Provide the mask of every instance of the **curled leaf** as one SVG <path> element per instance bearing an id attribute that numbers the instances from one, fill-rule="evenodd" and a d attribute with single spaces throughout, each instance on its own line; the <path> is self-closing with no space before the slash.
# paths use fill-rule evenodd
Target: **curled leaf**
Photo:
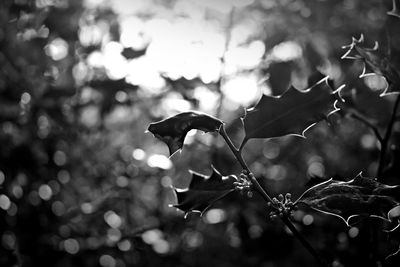
<path id="1" fill-rule="evenodd" d="M 390 220 L 397 223 L 396 226 L 386 232 L 389 234 L 389 238 L 397 240 L 399 240 L 400 228 L 400 205 L 389 211 L 388 215 Z M 400 244 L 398 244 L 398 246 L 397 250 L 388 255 L 386 258 L 387 259 L 396 255 L 399 253 L 400 253 Z"/>
<path id="2" fill-rule="evenodd" d="M 192 179 L 188 188 L 182 189 L 174 188 L 177 198 L 178 203 L 173 206 L 185 212 L 186 214 L 190 212 L 200 212 L 202 215 L 211 205 L 231 192 L 235 190 L 234 182 L 238 180 L 234 175 L 226 176 L 222 176 L 213 166 L 213 170 L 211 175 L 207 176 L 191 171 Z"/>
<path id="3" fill-rule="evenodd" d="M 364 61 L 364 67 L 363 71 L 360 76 L 360 78 L 365 77 L 371 75 L 378 75 L 383 76 L 386 80 L 388 84 L 384 91 L 381 95 L 384 95 L 392 93 L 396 91 L 400 84 L 400 76 L 399 65 L 395 57 L 391 56 L 385 52 L 381 50 L 377 41 L 372 48 L 368 48 L 364 46 L 364 37 L 362 34 L 359 39 L 352 37 L 352 44 L 342 47 L 348 49 L 341 59 L 356 59 Z"/>
<path id="4" fill-rule="evenodd" d="M 298 90 L 293 87 L 290 88 L 279 97 L 263 95 L 260 100 L 254 108 L 247 110 L 246 114 L 243 120 L 245 132 L 245 137 L 243 141 L 242 146 L 250 139 L 255 138 L 267 138 L 283 136 L 290 134 L 304 137 L 304 132 L 316 123 L 338 110 L 335 105 L 340 98 L 339 93 L 340 89 L 333 91 L 327 83 L 328 77 L 325 77 L 309 89 L 302 91 Z"/>
<path id="5" fill-rule="evenodd" d="M 352 180 L 345 182 L 331 179 L 316 185 L 304 192 L 294 204 L 302 203 L 320 212 L 337 216 L 344 220 L 347 225 L 351 225 L 350 220 L 355 217 L 360 216 L 369 217 L 369 216 L 381 218 L 386 220 L 390 220 L 389 212 L 400 203 L 400 186 L 391 186 L 380 183 L 376 179 L 363 177 L 360 174 Z"/>
<path id="6" fill-rule="evenodd" d="M 158 138 L 167 144 L 169 148 L 170 155 L 172 155 L 177 151 L 183 147 L 184 140 L 187 134 L 190 130 L 195 129 L 201 130 L 205 132 L 209 132 L 218 131 L 223 122 L 220 120 L 209 115 L 198 112 L 190 111 L 192 112 L 187 112 L 181 113 L 158 122 L 152 123 L 149 125 L 148 130 L 152 133 Z"/>

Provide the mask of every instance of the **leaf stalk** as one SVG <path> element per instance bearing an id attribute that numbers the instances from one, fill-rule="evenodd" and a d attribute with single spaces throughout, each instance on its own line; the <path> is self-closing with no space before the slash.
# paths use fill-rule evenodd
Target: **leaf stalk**
<path id="1" fill-rule="evenodd" d="M 251 172 L 249 168 L 243 158 L 240 151 L 235 146 L 230 138 L 227 134 L 225 129 L 225 125 L 223 124 L 220 129 L 219 132 L 221 136 L 222 136 L 229 147 L 240 164 L 242 168 L 248 172 L 249 173 Z M 268 193 L 266 191 L 258 182 L 254 176 L 250 176 L 252 184 L 253 184 L 254 190 L 258 192 L 266 202 L 268 202 L 273 203 L 272 199 Z"/>
<path id="2" fill-rule="evenodd" d="M 383 138 L 379 132 L 378 128 L 371 122 L 366 118 L 354 112 L 352 112 L 351 111 L 350 116 L 366 125 L 368 127 L 373 131 L 380 144 L 382 145 L 383 141 Z"/>

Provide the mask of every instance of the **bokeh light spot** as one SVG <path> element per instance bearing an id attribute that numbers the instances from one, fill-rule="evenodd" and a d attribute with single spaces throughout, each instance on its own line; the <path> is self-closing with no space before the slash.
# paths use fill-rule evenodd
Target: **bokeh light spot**
<path id="1" fill-rule="evenodd" d="M 18 207 L 15 203 L 11 202 L 10 208 L 7 211 L 8 215 L 10 216 L 14 216 L 16 215 L 18 211 Z"/>
<path id="2" fill-rule="evenodd" d="M 48 200 L 52 197 L 53 193 L 51 187 L 49 185 L 45 184 L 44 184 L 40 186 L 38 192 L 40 198 L 44 200 Z"/>
<path id="3" fill-rule="evenodd" d="M 214 224 L 222 222 L 226 219 L 226 214 L 224 210 L 220 209 L 212 209 L 208 210 L 203 218 L 204 218 L 205 222 L 210 224 Z"/>
<path id="4" fill-rule="evenodd" d="M 121 239 L 122 234 L 120 233 L 122 232 L 117 229 L 112 228 L 107 230 L 107 237 L 111 244 L 113 244 L 117 242 Z"/>
<path id="5" fill-rule="evenodd" d="M 81 205 L 81 209 L 83 213 L 88 214 L 92 213 L 94 210 L 94 208 L 92 204 L 87 202 L 88 203 L 82 203 Z"/>
<path id="6" fill-rule="evenodd" d="M 386 81 L 384 77 L 379 75 L 373 74 L 365 77 L 364 78 L 364 83 L 371 89 L 375 91 L 379 91 L 383 90 L 388 86 Z"/>
<path id="7" fill-rule="evenodd" d="M 162 238 L 162 233 L 161 231 L 157 229 L 155 229 L 146 231 L 142 234 L 142 238 L 144 242 L 148 244 L 152 244 L 156 242 Z"/>
<path id="8" fill-rule="evenodd" d="M 312 215 L 308 214 L 306 215 L 302 218 L 302 221 L 305 226 L 306 225 L 311 225 L 314 221 L 314 217 Z"/>
<path id="9" fill-rule="evenodd" d="M 123 176 L 118 176 L 116 180 L 116 182 L 117 186 L 122 187 L 127 187 L 129 184 L 129 179 L 127 177 Z"/>
<path id="10" fill-rule="evenodd" d="M 351 227 L 348 232 L 348 234 L 350 238 L 354 238 L 358 236 L 359 232 L 359 229 L 356 227 Z"/>
<path id="11" fill-rule="evenodd" d="M 167 176 L 163 176 L 161 179 L 161 185 L 164 187 L 168 187 L 172 186 L 172 181 L 171 177 Z"/>
<path id="12" fill-rule="evenodd" d="M 60 170 L 57 174 L 57 179 L 63 184 L 64 184 L 68 183 L 70 179 L 70 175 L 68 171 L 66 170 Z"/>
<path id="13" fill-rule="evenodd" d="M 132 245 L 130 241 L 125 239 L 126 240 L 123 240 L 117 244 L 118 248 L 122 251 L 129 251 L 131 249 Z"/>
<path id="14" fill-rule="evenodd" d="M 70 238 L 66 240 L 65 239 L 63 246 L 64 244 L 64 250 L 70 254 L 75 254 L 79 252 L 80 248 L 79 242 L 75 239 Z"/>
<path id="15" fill-rule="evenodd" d="M 23 191 L 22 187 L 18 185 L 14 185 L 12 188 L 12 194 L 13 194 L 15 198 L 20 199 L 23 195 Z"/>
<path id="16" fill-rule="evenodd" d="M 172 164 L 171 160 L 167 157 L 163 155 L 159 154 L 153 154 L 147 159 L 147 163 L 150 167 L 154 168 L 155 167 L 166 170 L 172 168 L 173 165 Z"/>
<path id="17" fill-rule="evenodd" d="M 251 103 L 256 101 L 260 94 L 261 93 L 258 87 L 257 81 L 256 77 L 251 75 L 249 76 L 245 76 L 241 75 L 229 80 L 225 83 L 222 89 L 223 93 L 227 96 L 227 98 L 236 103 L 247 106 Z"/>
<path id="18" fill-rule="evenodd" d="M 155 251 L 160 254 L 164 254 L 168 253 L 170 249 L 170 245 L 169 244 L 166 240 L 162 239 L 159 239 L 159 240 L 152 244 L 154 251 Z"/>
<path id="19" fill-rule="evenodd" d="M 121 226 L 122 222 L 122 220 L 120 216 L 118 215 L 113 211 L 107 211 L 106 213 L 105 211 L 104 218 L 105 222 L 111 227 L 114 228 L 119 228 Z"/>
<path id="20" fill-rule="evenodd" d="M 64 59 L 68 54 L 68 47 L 69 49 L 68 43 L 64 40 L 60 38 L 55 38 L 50 44 L 45 47 L 45 51 L 47 55 L 51 57 L 53 60 L 58 61 Z"/>
<path id="21" fill-rule="evenodd" d="M 145 159 L 146 155 L 145 151 L 143 149 L 137 148 L 138 149 L 134 149 L 132 153 L 132 157 L 137 160 L 140 161 L 144 159 Z"/>
<path id="22" fill-rule="evenodd" d="M 10 200 L 6 195 L 2 194 L 0 196 L 0 208 L 2 208 L 4 210 L 8 210 L 10 208 L 11 202 Z"/>
<path id="23" fill-rule="evenodd" d="M 51 208 L 53 213 L 58 216 L 62 216 L 65 212 L 65 205 L 60 201 L 55 201 L 54 203 L 53 201 Z"/>
<path id="24" fill-rule="evenodd" d="M 67 160 L 66 154 L 62 151 L 59 150 L 54 153 L 53 160 L 56 165 L 61 166 L 65 165 Z"/>
<path id="25" fill-rule="evenodd" d="M 66 238 L 70 236 L 71 232 L 70 226 L 69 228 L 67 225 L 61 225 L 59 228 L 59 233 L 61 237 Z"/>
<path id="26" fill-rule="evenodd" d="M 298 43 L 291 41 L 286 41 L 288 42 L 283 42 L 275 46 L 272 50 L 272 52 L 270 56 L 272 60 L 281 61 L 290 61 L 301 57 L 302 55 L 302 49 Z"/>
<path id="27" fill-rule="evenodd" d="M 118 91 L 117 93 L 116 91 L 115 98 L 118 102 L 122 103 L 128 100 L 128 94 L 126 92 L 122 91 Z"/>
<path id="28" fill-rule="evenodd" d="M 360 141 L 361 145 L 366 149 L 371 149 L 376 148 L 377 141 L 375 137 L 373 135 L 369 134 L 365 134 L 361 137 Z"/>
<path id="29" fill-rule="evenodd" d="M 273 180 L 278 180 L 276 181 L 282 180 L 286 177 L 287 171 L 285 167 L 281 165 L 272 165 L 267 168 L 265 173 L 266 177 Z"/>
<path id="30" fill-rule="evenodd" d="M 16 237 L 13 232 L 7 231 L 3 233 L 1 241 L 2 241 L 2 246 L 7 249 L 11 250 L 15 249 L 16 245 Z"/>
<path id="31" fill-rule="evenodd" d="M 325 173 L 325 169 L 324 165 L 320 162 L 314 161 L 316 162 L 312 162 L 308 167 L 308 168 L 307 172 L 310 177 L 324 177 Z"/>
<path id="32" fill-rule="evenodd" d="M 23 105 L 29 104 L 29 103 L 31 100 L 31 95 L 29 93 L 25 92 L 21 95 L 21 101 L 20 99 L 21 104 L 25 104 Z"/>
<path id="33" fill-rule="evenodd" d="M 2 185 L 4 183 L 5 179 L 5 175 L 0 169 L 0 185 Z"/>
<path id="34" fill-rule="evenodd" d="M 259 238 L 262 234 L 263 230 L 261 226 L 254 224 L 255 225 L 251 225 L 248 230 L 249 236 L 253 239 Z"/>
<path id="35" fill-rule="evenodd" d="M 107 255 L 103 255 L 99 258 L 99 262 L 102 267 L 115 267 L 116 265 L 116 261 L 113 256 Z"/>

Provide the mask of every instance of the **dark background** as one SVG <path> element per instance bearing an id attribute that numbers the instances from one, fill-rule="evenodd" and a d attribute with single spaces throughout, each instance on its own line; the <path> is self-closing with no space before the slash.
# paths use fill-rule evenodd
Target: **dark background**
<path id="1" fill-rule="evenodd" d="M 238 174 L 241 170 L 221 138 L 214 135 L 194 134 L 187 138 L 183 151 L 168 159 L 168 148 L 145 131 L 150 123 L 188 108 L 207 112 L 227 122 L 229 133 L 237 144 L 244 135 L 238 118 L 244 114 L 243 105 L 249 106 L 257 101 L 257 96 L 243 104 L 230 96 L 228 81 L 238 75 L 257 77 L 260 88 L 273 95 L 280 95 L 292 82 L 300 89 L 311 85 L 308 78 L 317 71 L 331 77 L 335 88 L 346 83 L 342 96 L 347 100 L 342 111 L 321 122 L 307 132 L 306 139 L 291 136 L 268 140 L 251 140 L 243 154 L 257 178 L 275 194 L 291 192 L 294 199 L 315 181 L 313 177 L 349 180 L 362 171 L 365 176 L 376 176 L 380 147 L 372 131 L 350 114 L 355 112 L 369 119 L 383 132 L 389 120 L 395 96 L 379 97 L 386 82 L 380 77 L 357 78 L 362 70 L 362 62 L 340 59 L 344 52 L 342 46 L 351 43 L 351 38 L 364 34 L 366 45 L 372 47 L 375 40 L 388 43 L 396 52 L 399 47 L 400 18 L 385 15 L 392 7 L 392 1 L 364 0 L 312 1 L 246 1 L 233 7 L 230 1 L 217 1 L 206 5 L 200 18 L 213 21 L 226 32 L 225 52 L 229 51 L 235 25 L 243 25 L 244 32 L 253 32 L 236 45 L 247 48 L 255 40 L 262 41 L 265 52 L 254 66 L 227 71 L 228 55 L 222 59 L 221 75 L 211 81 L 196 75 L 188 78 L 160 72 L 154 78 L 140 73 L 126 74 L 113 73 L 104 62 L 97 65 L 91 62 L 112 42 L 119 43 L 122 32 L 120 23 L 123 16 L 135 16 L 144 22 L 159 17 L 159 10 L 175 10 L 181 1 L 150 1 L 146 8 L 134 13 L 139 2 L 119 1 L 119 8 L 101 1 L 1 0 L 0 8 L 0 266 L 264 266 L 315 266 L 315 261 L 279 221 L 270 221 L 265 203 L 256 195 L 250 199 L 243 195 L 233 194 L 220 201 L 201 217 L 194 213 L 183 219 L 183 213 L 167 206 L 176 202 L 170 186 L 186 187 L 190 179 L 188 168 L 209 175 L 212 163 L 223 174 Z M 399 248 L 399 243 L 381 230 L 391 226 L 378 220 L 363 221 L 350 229 L 338 218 L 302 209 L 295 212 L 293 220 L 298 228 L 321 255 L 335 266 L 384 266 L 399 266 L 399 255 L 384 259 Z M 399 128 L 395 123 L 389 151 L 388 163 L 381 179 L 390 184 L 399 184 Z M 110 55 L 113 66 L 146 57 L 151 43 L 158 36 L 151 36 L 140 46 L 124 46 L 118 56 Z M 301 54 L 287 59 L 273 57 L 276 46 L 289 42 L 301 48 Z M 169 55 L 171 67 L 184 57 L 178 49 L 168 50 L 169 45 L 161 46 L 159 55 Z M 189 7 L 173 14 L 170 20 L 194 16 L 189 12 L 194 2 L 187 1 Z M 119 12 L 125 4 L 128 10 L 124 15 Z M 169 32 L 160 24 L 161 30 L 168 38 Z M 214 98 L 216 105 L 205 105 Z M 182 38 L 191 32 L 182 31 Z M 188 58 L 188 66 L 195 63 Z M 143 82 L 131 82 L 136 78 Z"/>

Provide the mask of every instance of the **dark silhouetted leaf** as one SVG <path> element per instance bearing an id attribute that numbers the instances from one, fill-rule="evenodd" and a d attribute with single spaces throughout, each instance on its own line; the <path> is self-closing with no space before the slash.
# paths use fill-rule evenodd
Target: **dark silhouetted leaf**
<path id="1" fill-rule="evenodd" d="M 327 77 L 326 77 L 310 88 L 304 91 L 300 91 L 291 86 L 283 95 L 277 97 L 264 95 L 255 107 L 248 110 L 243 120 L 246 135 L 243 141 L 242 146 L 250 139 L 255 138 L 267 138 L 283 136 L 290 134 L 304 136 L 304 132 L 313 125 L 319 121 L 325 118 L 337 110 L 335 103 L 340 99 L 338 90 L 334 92 L 327 83 Z"/>
<path id="2" fill-rule="evenodd" d="M 294 204 L 302 203 L 318 211 L 340 217 L 349 225 L 351 219 L 357 216 L 363 216 L 368 217 L 370 216 L 382 218 L 387 220 L 390 219 L 388 212 L 400 204 L 400 186 L 391 186 L 380 183 L 376 179 L 363 177 L 362 178 L 361 174 L 352 180 L 347 182 L 337 181 L 331 179 L 314 186 L 303 193 Z"/>
<path id="3" fill-rule="evenodd" d="M 173 206 L 185 212 L 186 214 L 190 212 L 200 212 L 202 215 L 213 203 L 235 190 L 235 186 L 233 183 L 237 181 L 236 177 L 232 175 L 228 176 L 222 176 L 217 170 L 213 168 L 213 172 L 210 176 L 206 176 L 198 173 L 192 172 L 192 179 L 190 184 L 188 188 L 184 189 L 180 189 L 174 188 L 176 193 L 177 199 L 178 204 L 174 205 Z"/>
<path id="4" fill-rule="evenodd" d="M 268 83 L 269 83 L 273 95 L 280 95 L 284 92 L 290 87 L 291 81 L 291 76 L 293 67 L 293 63 L 294 62 L 291 61 L 287 62 L 277 62 L 271 63 L 271 64 L 266 71 L 269 75 Z"/>
<path id="5" fill-rule="evenodd" d="M 146 54 L 147 47 L 141 50 L 136 50 L 132 48 L 124 48 L 122 52 L 120 53 L 127 59 L 132 59 L 140 57 Z"/>
<path id="6" fill-rule="evenodd" d="M 205 132 L 209 132 L 218 131 L 223 122 L 220 120 L 211 116 L 201 113 L 192 111 L 188 112 L 181 113 L 166 119 L 149 125 L 148 130 L 152 133 L 158 138 L 167 144 L 171 155 L 183 147 L 183 143 L 187 133 L 192 129 L 196 129 L 201 130 Z"/>
<path id="7" fill-rule="evenodd" d="M 389 122 L 393 106 L 391 103 L 391 98 L 389 97 L 381 98 L 381 92 L 377 91 L 371 90 L 366 86 L 362 80 L 358 79 L 357 78 L 358 82 L 353 83 L 349 82 L 345 88 L 341 92 L 344 102 L 338 103 L 338 107 L 345 113 L 352 115 L 350 116 L 357 115 L 358 117 L 362 117 L 376 125 L 381 127 L 385 127 Z"/>
<path id="8" fill-rule="evenodd" d="M 380 75 L 384 77 L 388 83 L 388 85 L 382 94 L 383 95 L 395 92 L 398 92 L 400 83 L 400 75 L 399 64 L 396 60 L 392 60 L 393 57 L 389 55 L 381 49 L 379 49 L 379 45 L 376 41 L 374 47 L 370 48 L 363 47 L 364 41 L 364 37 L 362 34 L 359 39 L 353 37 L 351 45 L 342 47 L 349 50 L 341 57 L 344 59 L 361 59 L 364 63 L 364 69 L 359 78 L 365 77 L 369 75 Z"/>

